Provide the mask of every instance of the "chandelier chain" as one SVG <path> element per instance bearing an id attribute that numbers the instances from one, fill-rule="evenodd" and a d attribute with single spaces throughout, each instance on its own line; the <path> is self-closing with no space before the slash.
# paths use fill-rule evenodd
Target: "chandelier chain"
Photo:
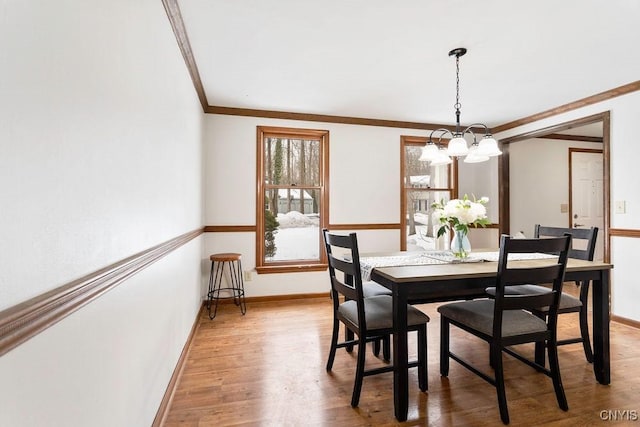
<path id="1" fill-rule="evenodd" d="M 459 56 L 456 56 L 456 102 L 454 106 L 458 111 L 461 107 L 459 100 Z"/>

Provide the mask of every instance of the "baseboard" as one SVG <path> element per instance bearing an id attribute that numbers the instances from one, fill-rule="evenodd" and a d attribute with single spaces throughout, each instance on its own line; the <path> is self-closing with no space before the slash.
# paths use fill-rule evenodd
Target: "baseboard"
<path id="1" fill-rule="evenodd" d="M 186 341 L 179 359 L 174 370 L 168 385 L 153 422 L 152 427 L 159 427 L 165 424 L 173 397 L 177 388 L 178 382 L 183 372 L 192 343 L 199 328 L 200 322 L 200 317 L 205 306 L 202 306 L 198 312 L 190 333 Z"/>
<path id="2" fill-rule="evenodd" d="M 640 321 L 638 321 L 619 316 L 613 315 L 611 315 L 611 321 L 614 321 L 618 323 L 622 324 L 638 329 L 640 329 Z"/>
<path id="3" fill-rule="evenodd" d="M 328 289 L 326 292 L 318 293 L 290 294 L 278 295 L 260 296 L 246 297 L 244 302 L 249 303 L 270 302 L 279 301 L 297 300 L 301 299 L 304 300 L 316 298 L 329 298 L 330 296 Z M 221 304 L 228 304 L 234 302 L 233 298 L 226 298 L 224 299 L 220 299 L 218 303 Z M 203 299 L 203 306 L 207 307 L 206 306 L 207 301 Z"/>

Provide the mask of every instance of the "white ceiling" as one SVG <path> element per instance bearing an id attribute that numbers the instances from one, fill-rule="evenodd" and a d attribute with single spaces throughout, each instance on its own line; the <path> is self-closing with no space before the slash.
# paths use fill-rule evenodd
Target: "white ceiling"
<path id="1" fill-rule="evenodd" d="M 481 121 L 491 127 L 534 114 L 636 81 L 640 78 L 640 56 L 637 45 L 640 40 L 640 0 L 540 0 L 525 2 L 506 0 L 403 0 L 394 2 L 387 0 L 178 0 L 179 5 L 209 105 L 216 106 L 404 121 L 451 124 L 455 122 L 455 59 L 447 55 L 452 48 L 465 47 L 470 51 L 460 59 L 460 89 L 463 125 Z"/>

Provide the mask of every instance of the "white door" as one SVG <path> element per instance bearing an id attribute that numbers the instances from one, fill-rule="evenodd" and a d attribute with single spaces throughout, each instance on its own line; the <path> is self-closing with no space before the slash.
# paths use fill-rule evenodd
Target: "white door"
<path id="1" fill-rule="evenodd" d="M 599 260 L 603 259 L 604 220 L 603 199 L 603 155 L 602 150 L 592 150 L 570 149 L 571 205 L 570 209 L 571 217 L 571 227 L 578 228 L 588 228 L 595 226 L 599 228 L 594 259 Z"/>

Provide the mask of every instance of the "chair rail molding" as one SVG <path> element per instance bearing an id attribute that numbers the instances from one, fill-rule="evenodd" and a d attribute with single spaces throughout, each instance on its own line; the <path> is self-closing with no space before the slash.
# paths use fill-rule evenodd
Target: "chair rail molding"
<path id="1" fill-rule="evenodd" d="M 8 352 L 85 305 L 112 289 L 156 261 L 202 234 L 204 229 L 200 228 L 181 235 L 133 255 L 73 281 L 28 300 L 0 312 L 0 357 Z"/>

